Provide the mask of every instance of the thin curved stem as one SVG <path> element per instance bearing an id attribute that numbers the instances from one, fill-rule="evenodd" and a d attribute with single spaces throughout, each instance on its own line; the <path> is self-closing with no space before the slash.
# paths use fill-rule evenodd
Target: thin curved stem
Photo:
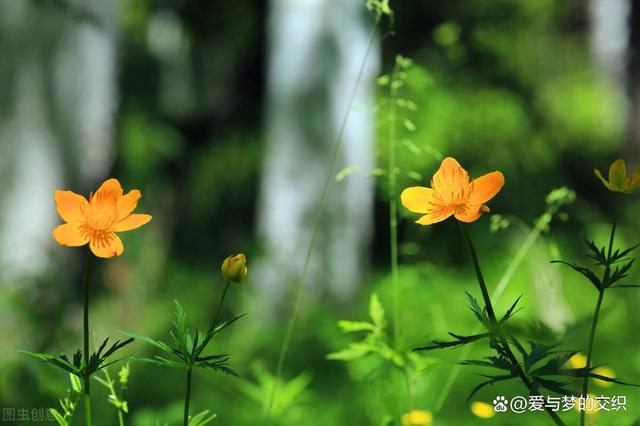
<path id="1" fill-rule="evenodd" d="M 462 224 L 458 222 L 461 231 L 467 244 L 468 249 L 473 262 L 474 267 L 485 305 L 486 311 L 491 324 L 492 332 L 496 335 L 503 353 L 506 355 L 519 378 L 528 390 L 532 391 L 532 384 L 523 369 L 510 347 L 508 342 L 501 330 L 494 311 L 489 294 L 479 263 L 475 249 L 469 236 Z M 552 411 L 549 407 L 545 407 L 545 410 L 557 425 L 564 425 L 564 423 L 556 413 Z"/>
<path id="2" fill-rule="evenodd" d="M 367 47 L 347 106 L 347 110 L 338 133 L 335 145 L 333 151 L 331 167 L 325 183 L 312 232 L 309 246 L 306 253 L 302 273 L 299 280 L 296 281 L 293 309 L 291 316 L 287 325 L 278 357 L 274 383 L 271 390 L 264 414 L 264 420 L 268 425 L 270 422 L 271 411 L 278 391 L 279 384 L 287 354 L 297 315 L 301 296 L 301 291 L 307 275 L 312 254 L 315 244 L 326 205 L 332 182 L 333 182 L 337 167 L 344 134 L 350 113 L 353 106 L 358 89 L 363 76 L 366 63 L 372 47 L 379 24 L 378 20 L 370 34 Z"/>
<path id="3" fill-rule="evenodd" d="M 213 322 L 211 326 L 211 330 L 212 332 L 215 328 L 218 322 L 227 293 L 231 283 L 229 280 L 226 284 L 219 303 Z"/>
<path id="4" fill-rule="evenodd" d="M 82 282 L 84 306 L 83 313 L 83 342 L 84 364 L 85 368 L 83 376 L 83 388 L 85 415 L 85 422 L 86 426 L 91 426 L 91 408 L 90 389 L 89 358 L 89 288 L 88 284 L 89 266 L 91 254 L 90 250 L 87 248 L 84 272 Z"/>
<path id="5" fill-rule="evenodd" d="M 217 325 L 228 290 L 231 284 L 231 281 L 227 281 L 219 302 L 214 319 L 210 326 L 207 334 L 204 341 L 200 343 L 199 348 L 194 346 L 193 350 L 192 359 L 195 360 L 206 347 L 208 343 L 213 337 L 213 333 Z"/>

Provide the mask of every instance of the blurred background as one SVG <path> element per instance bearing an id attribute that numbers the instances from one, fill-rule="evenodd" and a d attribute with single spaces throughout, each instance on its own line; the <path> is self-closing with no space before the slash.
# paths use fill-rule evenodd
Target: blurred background
<path id="1" fill-rule="evenodd" d="M 367 320 L 370 294 L 378 293 L 391 327 L 401 331 L 400 350 L 407 351 L 452 331 L 468 335 L 476 324 L 465 303 L 464 291 L 476 292 L 473 270 L 453 220 L 431 228 L 414 225 L 415 216 L 399 208 L 399 323 L 391 321 L 394 282 L 390 273 L 390 203 L 403 187 L 427 184 L 444 156 L 454 156 L 475 176 L 501 169 L 507 184 L 491 203 L 492 213 L 470 226 L 490 288 L 507 285 L 496 309 L 503 312 L 521 293 L 523 310 L 514 318 L 526 335 L 562 338 L 564 347 L 584 351 L 597 291 L 570 271 L 548 262 L 553 259 L 583 260 L 585 237 L 605 245 L 613 215 L 619 211 L 619 244 L 626 247 L 638 241 L 637 195 L 620 197 L 603 189 L 592 169 L 606 170 L 620 156 L 636 167 L 640 150 L 640 3 L 630 0 L 439 0 L 389 3 L 394 13 L 377 21 L 362 0 L 273 0 L 269 1 L 125 0 L 0 0 L 0 341 L 0 408 L 55 407 L 70 385 L 66 375 L 17 351 L 72 352 L 81 345 L 82 307 L 80 285 L 83 250 L 58 247 L 50 233 L 60 221 L 53 200 L 54 189 L 68 189 L 87 195 L 108 177 L 118 177 L 126 191 L 139 188 L 144 194 L 137 211 L 154 215 L 151 224 L 123 236 L 125 254 L 117 259 L 92 261 L 92 339 L 119 338 L 119 329 L 168 340 L 175 298 L 183 304 L 191 324 L 202 329 L 210 321 L 222 289 L 219 265 L 229 253 L 247 252 L 250 278 L 230 292 L 222 315 L 249 313 L 215 342 L 215 353 L 232 353 L 231 363 L 240 379 L 198 370 L 194 378 L 192 411 L 213 410 L 220 425 L 259 425 L 273 384 L 277 360 L 316 221 L 319 227 L 303 283 L 299 310 L 272 415 L 275 425 L 401 425 L 401 414 L 413 409 L 433 411 L 433 425 L 549 424 L 541 413 L 480 418 L 465 401 L 482 371 L 467 366 L 451 377 L 460 349 L 427 354 L 420 360 L 425 366 L 409 402 L 401 378 L 375 356 L 345 363 L 326 358 L 359 338 L 341 333 L 337 320 Z M 607 292 L 593 362 L 605 364 L 623 380 L 640 383 L 639 292 L 630 289 Z M 133 362 L 127 393 L 130 425 L 180 424 L 184 373 Z M 628 396 L 628 411 L 589 416 L 589 424 L 638 425 L 640 394 L 635 388 L 592 386 L 595 394 Z M 105 390 L 95 385 L 94 406 L 101 425 L 117 424 Z M 473 399 L 490 403 L 497 396 L 526 394 L 516 383 L 485 388 Z M 388 172 L 390 139 L 397 154 L 394 191 Z M 566 191 L 560 200 L 544 200 L 553 189 L 564 186 L 576 192 L 575 203 Z M 140 357 L 156 354 L 151 347 L 135 342 L 127 351 Z M 488 356 L 487 348 L 477 344 L 469 357 Z M 389 81 L 401 80 L 395 98 L 390 99 Z M 319 206 L 327 180 L 331 187 L 323 211 Z M 564 414 L 567 424 L 577 424 L 577 411 Z"/>

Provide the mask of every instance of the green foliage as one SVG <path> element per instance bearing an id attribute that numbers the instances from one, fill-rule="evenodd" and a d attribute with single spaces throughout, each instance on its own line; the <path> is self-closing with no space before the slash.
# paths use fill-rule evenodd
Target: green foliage
<path id="1" fill-rule="evenodd" d="M 370 322 L 339 321 L 338 326 L 346 333 L 360 332 L 365 331 L 367 333 L 362 341 L 352 343 L 346 348 L 340 351 L 329 354 L 327 358 L 331 360 L 348 361 L 353 361 L 369 355 L 375 355 L 383 359 L 392 363 L 397 367 L 403 369 L 408 364 L 408 359 L 407 354 L 402 354 L 395 350 L 388 335 L 386 330 L 387 324 L 385 316 L 385 312 L 376 293 L 373 293 L 370 298 L 369 309 Z"/>
<path id="2" fill-rule="evenodd" d="M 481 308 L 479 304 L 474 297 L 467 293 L 470 308 L 476 319 L 485 328 L 486 332 L 466 336 L 448 332 L 454 340 L 448 341 L 433 340 L 432 344 L 416 348 L 415 351 L 427 351 L 450 348 L 456 348 L 486 339 L 490 348 L 497 354 L 481 359 L 461 360 L 460 365 L 483 367 L 493 369 L 502 370 L 502 374 L 481 374 L 486 380 L 476 385 L 471 391 L 467 400 L 471 399 L 477 392 L 486 387 L 501 382 L 514 380 L 523 382 L 532 394 L 539 394 L 543 389 L 552 392 L 567 396 L 573 392 L 569 387 L 576 382 L 570 379 L 589 377 L 595 379 L 599 379 L 603 376 L 593 372 L 597 367 L 585 368 L 567 368 L 567 361 L 578 352 L 574 350 L 556 350 L 560 343 L 548 344 L 531 341 L 529 343 L 531 349 L 527 351 L 515 335 L 506 335 L 505 322 L 515 314 L 520 297 L 515 301 L 500 320 L 496 323 L 488 316 L 486 308 Z M 612 378 L 605 378 L 607 382 L 631 386 L 640 386 Z M 521 357 L 521 361 L 516 360 L 509 347 L 510 343 L 516 348 Z"/>
<path id="3" fill-rule="evenodd" d="M 128 363 L 122 366 L 118 372 L 118 380 L 112 379 L 109 373 L 108 369 L 104 369 L 103 372 L 104 377 L 94 376 L 95 380 L 107 389 L 109 393 L 108 398 L 108 402 L 116 408 L 121 426 L 123 426 L 123 415 L 129 413 L 128 403 L 124 398 L 124 393 L 127 387 L 128 379 L 130 372 L 130 364 Z"/>
<path id="4" fill-rule="evenodd" d="M 269 401 L 272 389 L 276 386 L 279 390 L 275 395 L 275 399 L 271 408 L 271 413 L 274 418 L 282 420 L 286 419 L 291 420 L 295 417 L 292 411 L 301 403 L 306 401 L 310 398 L 309 387 L 312 381 L 312 377 L 308 372 L 304 372 L 296 376 L 289 380 L 282 378 L 278 378 L 273 374 L 269 372 L 261 362 L 257 361 L 252 364 L 252 371 L 257 381 L 255 383 L 247 380 L 242 380 L 236 383 L 240 391 L 253 401 L 261 406 L 263 413 L 268 407 Z"/>
<path id="5" fill-rule="evenodd" d="M 61 409 L 59 412 L 56 408 L 51 408 L 50 411 L 59 426 L 70 426 L 73 416 L 78 405 L 78 402 L 82 393 L 82 385 L 80 379 L 73 374 L 68 374 L 71 385 L 71 389 L 67 389 L 67 395 L 59 400 L 59 404 Z"/>
<path id="6" fill-rule="evenodd" d="M 615 233 L 616 223 L 612 228 L 612 233 L 608 249 L 604 246 L 599 248 L 593 241 L 587 241 L 585 242 L 589 250 L 587 256 L 594 261 L 596 266 L 602 267 L 603 271 L 601 277 L 588 267 L 579 265 L 575 263 L 561 260 L 555 260 L 551 263 L 557 263 L 564 264 L 585 277 L 598 291 L 603 291 L 608 288 L 615 287 L 621 288 L 640 287 L 636 285 L 623 285 L 617 284 L 623 279 L 627 277 L 629 272 L 635 261 L 635 258 L 628 258 L 628 255 L 640 245 L 635 245 L 623 250 L 619 249 L 613 250 L 613 237 Z M 622 266 L 613 266 L 618 263 L 622 263 Z"/>
<path id="7" fill-rule="evenodd" d="M 189 426 L 203 426 L 213 421 L 218 416 L 215 414 L 210 414 L 210 410 L 204 410 L 189 419 Z"/>
<path id="8" fill-rule="evenodd" d="M 20 352 L 30 355 L 59 368 L 80 378 L 91 375 L 125 358 L 117 359 L 109 362 L 108 357 L 114 354 L 120 349 L 134 341 L 133 336 L 128 339 L 123 341 L 118 340 L 114 343 L 103 353 L 107 345 L 109 338 L 105 339 L 97 351 L 90 355 L 88 365 L 85 365 L 84 357 L 80 349 L 76 350 L 71 361 L 64 353 L 59 356 L 55 356 L 47 353 L 37 353 L 25 351 Z"/>
<path id="9" fill-rule="evenodd" d="M 156 355 L 152 358 L 138 358 L 138 360 L 164 366 L 189 369 L 193 367 L 207 368 L 227 374 L 237 376 L 236 372 L 226 365 L 231 355 L 221 354 L 202 356 L 201 355 L 213 337 L 245 315 L 237 316 L 231 320 L 217 324 L 212 323 L 207 333 L 201 333 L 196 329 L 193 334 L 187 325 L 186 314 L 181 304 L 176 299 L 175 304 L 175 318 L 173 322 L 173 328 L 170 332 L 173 343 L 172 345 L 146 336 L 123 332 L 127 336 L 138 339 L 159 349 L 171 357 L 170 359 L 163 356 Z"/>
<path id="10" fill-rule="evenodd" d="M 389 5 L 389 0 L 366 0 L 366 8 L 375 15 L 377 20 L 380 20 L 383 16 L 392 17 L 393 13 Z"/>

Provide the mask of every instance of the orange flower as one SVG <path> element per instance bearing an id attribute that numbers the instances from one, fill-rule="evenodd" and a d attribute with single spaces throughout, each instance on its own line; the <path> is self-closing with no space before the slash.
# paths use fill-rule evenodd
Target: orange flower
<path id="1" fill-rule="evenodd" d="M 471 181 L 468 174 L 454 158 L 447 157 L 442 162 L 440 167 L 431 180 L 431 188 L 423 187 L 409 187 L 402 192 L 401 199 L 403 206 L 415 213 L 425 214 L 415 222 L 424 226 L 443 221 L 452 215 L 458 220 L 464 222 L 472 222 L 478 219 L 484 212 L 488 212 L 489 208 L 483 204 L 495 196 L 504 185 L 504 177 L 501 172 L 497 171 L 492 172 Z"/>
<path id="2" fill-rule="evenodd" d="M 60 245 L 73 247 L 82 246 L 88 243 L 92 252 L 97 256 L 103 258 L 109 258 L 121 255 L 124 250 L 122 242 L 116 233 L 135 229 L 149 222 L 152 217 L 146 214 L 131 214 L 141 196 L 140 190 L 133 190 L 124 195 L 118 179 L 109 179 L 103 183 L 95 193 L 91 193 L 89 201 L 84 197 L 69 191 L 56 190 L 54 196 L 58 213 L 66 223 L 61 225 L 54 229 L 53 236 Z"/>

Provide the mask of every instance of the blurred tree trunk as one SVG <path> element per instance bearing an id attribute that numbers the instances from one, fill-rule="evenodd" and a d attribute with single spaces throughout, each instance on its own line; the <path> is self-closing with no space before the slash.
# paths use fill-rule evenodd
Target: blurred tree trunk
<path id="1" fill-rule="evenodd" d="M 630 97 L 631 107 L 631 118 L 630 122 L 631 126 L 632 154 L 637 165 L 640 154 L 640 1 L 636 0 L 629 0 L 630 4 L 630 10 L 628 22 L 628 27 L 630 32 L 629 37 L 628 60 L 628 92 Z"/>
<path id="2" fill-rule="evenodd" d="M 608 77 L 612 79 L 620 90 L 621 102 L 625 103 L 625 110 L 629 112 L 624 119 L 629 131 L 628 135 L 629 147 L 626 151 L 634 162 L 638 162 L 640 154 L 640 0 L 590 0 L 589 6 L 591 26 L 591 43 L 595 57 L 600 68 Z"/>
<path id="3" fill-rule="evenodd" d="M 299 279 L 309 244 L 325 181 L 331 168 L 331 154 L 366 52 L 373 21 L 366 15 L 363 0 L 272 0 L 268 27 L 269 37 L 267 96 L 267 138 L 262 183 L 258 226 L 264 249 L 264 258 L 259 266 L 259 279 L 266 293 L 280 297 L 285 287 Z M 374 165 L 373 82 L 378 69 L 379 53 L 376 45 L 368 58 L 361 83 L 345 129 L 343 143 L 337 170 L 352 166 L 356 171 L 340 182 L 332 182 L 332 188 L 311 260 L 306 283 L 317 293 L 327 291 L 338 299 L 346 300 L 353 294 L 366 269 L 373 216 L 374 181 L 367 175 Z"/>
<path id="4" fill-rule="evenodd" d="M 0 93 L 0 175 L 2 182 L 0 202 L 0 278 L 6 282 L 37 274 L 45 268 L 53 242 L 51 232 L 59 220 L 55 211 L 53 189 L 73 187 L 76 191 L 84 191 L 110 169 L 112 121 L 115 104 L 115 1 L 97 0 L 71 3 L 61 0 L 0 0 Z"/>

